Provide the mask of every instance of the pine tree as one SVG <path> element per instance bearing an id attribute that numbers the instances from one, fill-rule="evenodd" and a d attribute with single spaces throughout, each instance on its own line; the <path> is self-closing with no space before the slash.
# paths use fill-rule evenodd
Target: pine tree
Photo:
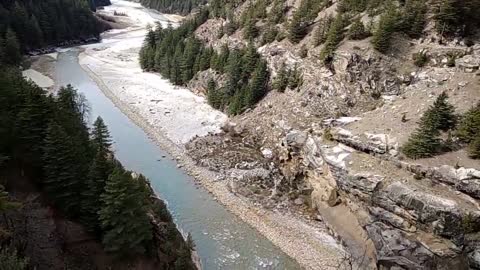
<path id="1" fill-rule="evenodd" d="M 85 97 L 77 92 L 77 90 L 70 85 L 58 89 L 56 101 L 57 111 L 55 117 L 56 121 L 62 128 L 62 129 L 72 141 L 71 150 L 75 154 L 78 174 L 84 177 L 87 175 L 90 163 L 94 156 L 94 152 L 91 146 L 90 139 L 90 134 L 86 122 L 89 110 Z"/>
<path id="2" fill-rule="evenodd" d="M 436 25 L 437 32 L 443 35 L 446 34 L 452 34 L 456 30 L 460 20 L 459 16 L 459 12 L 457 4 L 457 0 L 437 0 L 434 4 L 434 18 Z"/>
<path id="3" fill-rule="evenodd" d="M 313 24 L 313 20 L 317 17 L 318 13 L 322 8 L 324 4 L 323 1 L 311 0 L 302 0 L 299 7 L 295 12 L 288 26 L 289 36 L 290 42 L 297 43 L 303 39 L 308 33 L 310 25 Z"/>
<path id="4" fill-rule="evenodd" d="M 326 41 L 328 32 L 329 32 L 330 27 L 333 22 L 333 18 L 330 15 L 325 18 L 322 18 L 319 22 L 317 28 L 315 29 L 314 36 L 314 45 L 317 46 L 324 43 Z"/>
<path id="5" fill-rule="evenodd" d="M 437 98 L 434 103 L 424 114 L 421 119 L 421 125 L 430 129 L 437 130 L 447 131 L 451 129 L 455 128 L 458 118 L 455 114 L 455 109 L 452 105 L 448 103 L 448 96 L 446 92 L 442 92 Z"/>
<path id="6" fill-rule="evenodd" d="M 431 157 L 440 152 L 442 148 L 442 144 L 440 139 L 438 138 L 439 132 L 435 130 L 424 127 L 419 127 L 408 140 L 406 144 L 402 147 L 402 151 L 406 156 L 414 159 Z"/>
<path id="7" fill-rule="evenodd" d="M 362 21 L 359 18 L 355 20 L 354 21 L 350 27 L 347 35 L 349 40 L 360 40 L 365 38 L 368 37 L 368 33 L 366 30 L 364 25 Z"/>
<path id="8" fill-rule="evenodd" d="M 477 133 L 477 135 L 475 139 L 469 144 L 468 149 L 468 154 L 470 158 L 475 159 L 480 159 L 480 133 Z"/>
<path id="9" fill-rule="evenodd" d="M 391 40 L 392 36 L 395 31 L 398 19 L 398 15 L 396 10 L 392 7 L 393 8 L 389 8 L 387 12 L 381 15 L 376 31 L 373 34 L 372 43 L 375 49 L 383 53 L 387 52 L 390 47 Z"/>
<path id="10" fill-rule="evenodd" d="M 32 166 L 36 170 L 40 170 L 42 166 L 42 157 L 43 151 L 42 146 L 39 142 L 43 141 L 45 135 L 46 123 L 51 116 L 48 106 L 48 100 L 43 94 L 43 90 L 37 87 L 33 87 L 30 91 L 25 92 L 25 100 L 16 117 L 14 133 L 16 140 L 15 158 L 23 161 L 23 165 L 28 167 Z"/>
<path id="11" fill-rule="evenodd" d="M 40 26 L 37 19 L 35 15 L 32 15 L 28 22 L 26 26 L 27 28 L 26 32 L 27 30 L 28 44 L 30 44 L 34 47 L 38 47 L 42 45 L 43 43 L 43 34 L 40 28 Z"/>
<path id="12" fill-rule="evenodd" d="M 4 44 L 5 44 L 3 49 L 4 55 L 4 60 L 7 64 L 14 65 L 19 64 L 22 59 L 22 57 L 19 43 L 17 37 L 15 33 L 12 29 L 9 28 L 6 33 Z"/>
<path id="13" fill-rule="evenodd" d="M 241 71 L 242 69 L 242 79 L 247 80 L 254 70 L 257 64 L 257 62 L 259 58 L 259 56 L 253 42 L 250 42 L 247 47 L 243 55 L 241 60 L 242 62 Z"/>
<path id="14" fill-rule="evenodd" d="M 274 24 L 278 24 L 282 22 L 285 16 L 284 15 L 285 10 L 284 1 L 280 0 L 274 0 L 273 5 L 268 15 L 268 18 L 270 22 Z"/>
<path id="15" fill-rule="evenodd" d="M 92 136 L 91 134 L 92 139 L 92 143 L 94 148 L 97 153 L 99 152 L 106 153 L 110 153 L 110 148 L 112 144 L 111 138 L 108 129 L 103 120 L 99 115 L 95 121 L 93 125 Z"/>
<path id="16" fill-rule="evenodd" d="M 399 25 L 400 30 L 408 35 L 412 38 L 417 38 L 421 36 L 424 29 L 426 23 L 426 19 L 427 7 L 425 1 L 415 0 L 407 0 L 401 14 Z"/>
<path id="17" fill-rule="evenodd" d="M 228 95 L 233 96 L 236 91 L 238 87 L 238 84 L 240 80 L 242 75 L 241 64 L 241 55 L 239 51 L 238 50 L 234 50 L 229 54 L 228 63 L 227 68 L 226 66 L 226 71 L 228 75 L 228 79 L 226 88 L 227 92 Z"/>
<path id="18" fill-rule="evenodd" d="M 263 61 L 259 61 L 252 75 L 251 82 L 249 85 L 247 95 L 247 105 L 252 106 L 256 103 L 266 94 L 266 90 L 268 79 L 268 74 L 267 65 L 266 61 L 262 60 Z"/>
<path id="19" fill-rule="evenodd" d="M 457 117 L 454 113 L 454 107 L 448 103 L 448 96 L 444 91 L 436 100 L 432 106 L 428 109 L 420 119 L 419 126 L 403 147 L 403 153 L 409 157 L 416 159 L 419 158 L 431 157 L 445 149 L 439 137 L 441 131 L 447 131 L 453 129 L 456 125 Z"/>
<path id="20" fill-rule="evenodd" d="M 284 62 L 279 70 L 274 82 L 273 83 L 273 88 L 279 92 L 284 92 L 288 85 L 288 75 L 285 64 Z"/>
<path id="21" fill-rule="evenodd" d="M 243 34 L 244 34 L 244 38 L 248 40 L 256 38 L 258 34 L 258 30 L 256 26 L 256 22 L 254 18 L 248 17 L 246 20 L 244 27 Z"/>
<path id="22" fill-rule="evenodd" d="M 82 222 L 90 231 L 98 233 L 100 228 L 98 212 L 101 202 L 100 198 L 104 191 L 106 182 L 112 171 L 112 164 L 107 159 L 107 154 L 102 150 L 97 152 L 96 156 L 91 165 L 87 176 L 86 185 L 83 190 L 82 193 L 84 200 L 82 207 Z"/>
<path id="23" fill-rule="evenodd" d="M 278 34 L 278 30 L 276 26 L 271 23 L 268 23 L 262 36 L 261 44 L 263 45 L 266 44 L 273 42 Z"/>
<path id="24" fill-rule="evenodd" d="M 209 104 L 214 108 L 220 110 L 222 109 L 224 101 L 223 100 L 224 98 L 222 93 L 221 90 L 216 88 L 216 84 L 214 80 L 210 79 L 208 82 L 207 89 L 207 99 Z"/>
<path id="25" fill-rule="evenodd" d="M 132 179 L 131 173 L 122 169 L 116 167 L 108 179 L 105 188 L 105 192 L 101 195 L 102 206 L 98 213 L 101 221 L 101 227 L 104 233 L 103 241 L 106 251 L 122 256 L 131 256 L 137 254 L 145 254 L 152 242 L 152 227 L 148 215 L 149 205 L 146 204 L 148 198 L 137 179 Z"/>
<path id="26" fill-rule="evenodd" d="M 329 29 L 325 43 L 325 44 L 320 54 L 320 59 L 324 60 L 330 57 L 333 57 L 333 55 L 339 43 L 343 40 L 344 34 L 343 35 L 344 29 L 344 19 L 342 14 L 339 14 L 335 19 Z"/>
<path id="27" fill-rule="evenodd" d="M 476 137 L 480 137 L 480 101 L 477 105 L 464 114 L 460 121 L 459 126 L 456 132 L 456 135 L 462 142 L 469 143 L 475 140 Z"/>
<path id="28" fill-rule="evenodd" d="M 289 80 L 288 85 L 290 89 L 295 89 L 303 84 L 303 77 L 301 71 L 299 70 L 297 65 L 296 64 L 293 70 L 289 72 Z"/>
<path id="29" fill-rule="evenodd" d="M 82 199 L 78 197 L 81 190 L 82 190 L 83 182 L 82 176 L 79 172 L 79 165 L 76 158 L 72 140 L 66 133 L 61 126 L 52 121 L 48 126 L 46 136 L 44 143 L 44 152 L 43 159 L 45 175 L 45 189 L 50 198 L 54 201 L 55 205 L 66 214 L 72 217 L 77 217 L 81 208 Z"/>

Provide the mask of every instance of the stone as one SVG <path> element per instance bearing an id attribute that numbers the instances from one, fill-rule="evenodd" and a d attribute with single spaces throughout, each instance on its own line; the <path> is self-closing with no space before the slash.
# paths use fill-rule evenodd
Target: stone
<path id="1" fill-rule="evenodd" d="M 401 229 L 405 231 L 414 232 L 416 231 L 415 227 L 413 226 L 408 222 L 404 219 L 382 208 L 378 207 L 369 207 L 369 212 L 379 221 L 386 222 L 395 227 Z"/>
<path id="2" fill-rule="evenodd" d="M 296 130 L 293 130 L 286 135 L 285 140 L 287 145 L 292 147 L 301 148 L 305 143 L 307 139 L 307 134 L 304 132 Z"/>
<path id="3" fill-rule="evenodd" d="M 303 198 L 299 197 L 300 198 L 296 198 L 294 201 L 294 204 L 299 205 L 303 205 L 305 202 Z"/>
<path id="4" fill-rule="evenodd" d="M 456 66 L 466 72 L 473 72 L 474 70 L 478 70 L 480 66 L 480 57 L 473 55 L 467 55 L 463 57 L 455 60 Z"/>
<path id="5" fill-rule="evenodd" d="M 480 249 L 475 249 L 474 251 L 469 253 L 468 256 L 469 265 L 474 268 L 480 268 Z"/>
<path id="6" fill-rule="evenodd" d="M 352 176 L 348 177 L 348 182 L 344 182 L 339 185 L 342 189 L 355 189 L 363 193 L 371 195 L 379 183 L 383 181 L 384 179 L 382 176 L 370 174 L 371 173 L 357 173 Z"/>
<path id="7" fill-rule="evenodd" d="M 320 147 L 316 139 L 310 136 L 309 136 L 305 144 L 303 149 L 304 161 L 305 166 L 306 166 L 312 169 L 321 168 L 322 165 L 323 167 L 324 162 L 321 151 Z"/>
<path id="8" fill-rule="evenodd" d="M 261 151 L 263 156 L 264 157 L 268 159 L 272 159 L 273 158 L 273 154 L 272 150 L 268 148 L 265 148 Z"/>

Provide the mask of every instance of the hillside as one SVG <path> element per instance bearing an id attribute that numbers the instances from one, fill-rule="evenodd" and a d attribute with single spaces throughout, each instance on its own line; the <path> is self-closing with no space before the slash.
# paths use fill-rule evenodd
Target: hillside
<path id="1" fill-rule="evenodd" d="M 140 55 L 140 63 L 145 70 L 158 72 L 175 84 L 185 86 L 194 92 L 207 98 L 212 107 L 228 113 L 231 117 L 222 132 L 192 139 L 186 146 L 189 155 L 201 166 L 224 175 L 223 182 L 232 193 L 247 198 L 266 209 L 297 214 L 320 224 L 325 223 L 350 251 L 352 263 L 362 268 L 397 269 L 475 269 L 480 267 L 477 242 L 480 218 L 478 205 L 480 176 L 479 146 L 480 130 L 479 114 L 480 90 L 479 73 L 480 59 L 479 28 L 480 1 L 435 0 L 429 1 L 328 1 L 314 0 L 282 1 L 232 1 L 212 0 L 193 14 L 177 29 L 155 27 L 148 35 Z"/>

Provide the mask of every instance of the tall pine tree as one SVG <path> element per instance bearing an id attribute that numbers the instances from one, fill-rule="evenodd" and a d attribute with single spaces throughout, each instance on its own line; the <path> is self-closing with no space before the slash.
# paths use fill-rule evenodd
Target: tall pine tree
<path id="1" fill-rule="evenodd" d="M 121 168 L 117 167 L 109 177 L 105 187 L 105 192 L 101 195 L 102 206 L 99 212 L 101 227 L 104 232 L 103 243 L 107 251 L 122 256 L 131 256 L 137 254 L 144 254 L 149 248 L 152 242 L 152 227 L 147 213 L 150 207 L 146 204 L 147 198 L 144 189 L 137 180 L 132 178 L 130 172 L 126 171 Z"/>

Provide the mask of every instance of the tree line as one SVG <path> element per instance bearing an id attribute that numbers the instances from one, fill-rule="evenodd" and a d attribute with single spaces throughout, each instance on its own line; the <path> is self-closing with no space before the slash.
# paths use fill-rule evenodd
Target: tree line
<path id="1" fill-rule="evenodd" d="M 144 44 L 140 52 L 140 64 L 144 70 L 158 72 L 171 81 L 174 85 L 185 85 L 199 72 L 210 68 L 220 73 L 226 74 L 227 80 L 225 87 L 217 87 L 216 82 L 209 82 L 208 100 L 211 105 L 217 109 L 226 111 L 233 115 L 238 114 L 257 103 L 266 93 L 268 88 L 269 73 L 266 61 L 260 58 L 252 41 L 246 48 L 238 49 L 231 49 L 225 44 L 218 53 L 213 48 L 204 46 L 200 41 L 196 39 L 193 33 L 198 26 L 202 24 L 208 19 L 209 13 L 205 8 L 192 19 L 183 23 L 177 30 L 170 27 L 163 29 L 159 23 L 155 28 L 148 31 Z"/>
<path id="2" fill-rule="evenodd" d="M 88 0 L 45 0 L 41 1 L 21 0 L 9 0 L 0 2 L 0 63 L 4 62 L 8 64 L 18 64 L 21 60 L 22 53 L 26 51 L 43 47 L 49 45 L 54 45 L 67 40 L 98 37 L 101 29 L 99 23 L 91 12 Z"/>
<path id="3" fill-rule="evenodd" d="M 184 0 L 180 1 L 176 0 L 140 0 L 140 3 L 144 6 L 150 8 L 155 9 L 163 13 L 172 13 L 184 15 L 188 14 L 195 8 L 206 3 L 206 0 Z"/>
<path id="4" fill-rule="evenodd" d="M 2 170 L 20 170 L 40 188 L 59 211 L 71 220 L 81 223 L 102 242 L 106 251 L 122 258 L 134 258 L 139 255 L 156 258 L 158 249 L 176 260 L 167 263 L 171 269 L 194 269 L 190 257 L 190 248 L 183 241 L 166 209 L 165 205 L 160 205 L 153 199 L 154 195 L 145 177 L 127 170 L 117 161 L 111 148 L 112 141 L 106 126 L 101 117 L 97 118 L 91 129 L 87 125 L 88 108 L 85 98 L 70 85 L 60 88 L 55 96 L 46 94 L 41 88 L 23 79 L 20 72 L 14 69 L 0 71 L 0 152 L 1 160 L 5 160 Z M 151 216 L 159 217 L 161 221 L 167 223 L 165 242 L 154 241 L 154 233 Z"/>

